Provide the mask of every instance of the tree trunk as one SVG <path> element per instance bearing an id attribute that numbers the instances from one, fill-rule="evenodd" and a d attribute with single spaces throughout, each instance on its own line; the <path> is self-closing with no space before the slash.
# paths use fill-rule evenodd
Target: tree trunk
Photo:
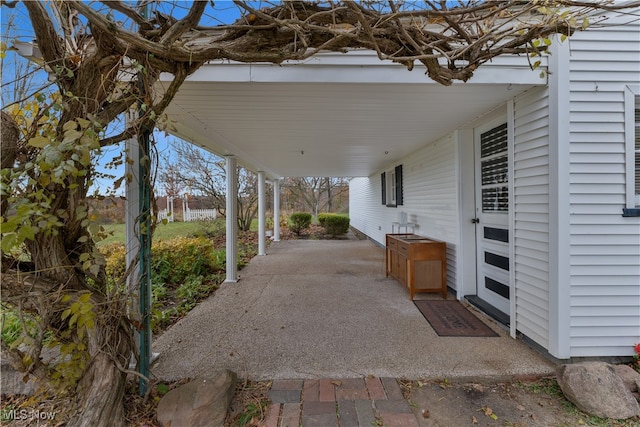
<path id="1" fill-rule="evenodd" d="M 0 138 L 0 154 L 1 168 L 4 169 L 13 167 L 16 158 L 18 142 L 20 136 L 20 132 L 18 126 L 10 115 L 4 111 L 1 111 Z M 4 196 L 1 201 L 0 214 L 3 218 L 8 206 L 8 202 Z M 4 184 L 8 184 L 8 182 L 3 182 Z"/>
<path id="2" fill-rule="evenodd" d="M 331 182 L 331 178 L 327 177 L 326 179 L 327 197 L 327 212 L 333 212 L 332 199 L 332 193 L 331 191 L 332 187 Z"/>
<path id="3" fill-rule="evenodd" d="M 2 290 L 4 296 L 15 297 L 19 295 L 23 301 L 21 305 L 25 309 L 25 303 L 33 300 L 42 302 L 31 306 L 30 310 L 61 344 L 71 342 L 85 345 L 85 350 L 73 350 L 75 356 L 86 352 L 88 364 L 84 367 L 78 362 L 79 378 L 71 390 L 73 398 L 65 401 L 70 416 L 68 426 L 107 427 L 125 425 L 123 401 L 127 375 L 118 367 L 127 368 L 132 354 L 132 330 L 126 319 L 126 303 L 128 296 L 123 289 L 109 288 L 104 269 L 97 259 L 91 263 L 98 267 L 97 271 L 91 272 L 91 268 L 84 268 L 82 255 L 92 254 L 95 248 L 92 239 L 79 239 L 87 233 L 86 228 L 80 226 L 77 207 L 82 204 L 84 193 L 59 186 L 51 190 L 58 196 L 53 202 L 61 209 L 67 209 L 70 213 L 64 224 L 56 229 L 57 233 L 50 233 L 45 230 L 38 232 L 33 240 L 26 240 L 25 244 L 32 261 L 35 274 L 30 275 L 27 281 L 15 272 L 3 272 Z M 90 313 L 93 317 L 93 326 L 83 326 L 78 322 L 70 322 L 72 315 L 62 315 L 86 293 L 90 293 Z M 74 385 L 73 379 L 67 381 L 66 376 L 62 386 L 52 381 L 51 386 L 62 388 Z M 58 359 L 48 365 L 55 370 L 55 364 L 63 361 Z M 39 360 L 38 354 L 31 360 Z M 79 333 L 84 331 L 84 339 Z M 31 289 L 25 294 L 24 289 Z"/>
<path id="4" fill-rule="evenodd" d="M 123 400 L 126 382 L 126 375 L 117 368 L 110 356 L 106 353 L 99 353 L 92 360 L 85 374 L 78 385 L 78 392 L 77 415 L 71 417 L 67 427 L 125 427 Z"/>
<path id="5" fill-rule="evenodd" d="M 88 329 L 86 342 L 89 356 L 89 361 L 72 392 L 71 398 L 59 404 L 65 406 L 63 412 L 69 414 L 68 426 L 107 427 L 125 425 L 123 399 L 126 383 L 126 375 L 119 367 L 127 368 L 131 358 L 133 345 L 131 329 L 123 314 L 124 310 L 123 298 L 114 298 L 110 302 L 95 291 L 91 299 L 95 316 L 95 327 Z M 63 321 L 59 316 L 80 295 L 91 288 L 87 287 L 77 292 L 65 290 L 64 294 L 72 297 L 71 301 L 63 303 L 57 294 L 59 287 L 59 280 L 44 277 L 33 274 L 18 273 L 14 271 L 2 271 L 2 286 L 3 298 L 13 299 L 22 294 L 25 287 L 31 290 L 22 305 L 22 309 L 38 316 L 44 321 L 49 320 L 57 328 L 57 332 L 70 329 L 67 321 Z M 40 354 L 34 354 L 31 359 L 36 361 L 36 366 L 22 366 L 34 374 L 48 386 L 54 386 L 53 383 L 46 384 L 49 379 L 46 373 L 51 372 L 40 360 Z M 49 368 L 54 368 L 59 359 L 49 363 Z M 17 356 L 24 356 L 16 349 L 10 349 Z M 76 286 L 83 278 L 76 274 Z"/>

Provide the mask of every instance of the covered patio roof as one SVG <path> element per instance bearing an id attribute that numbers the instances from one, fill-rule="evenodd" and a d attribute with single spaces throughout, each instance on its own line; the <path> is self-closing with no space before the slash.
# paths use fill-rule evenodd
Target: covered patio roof
<path id="1" fill-rule="evenodd" d="M 431 141 L 441 137 L 499 106 L 517 94 L 533 87 L 546 84 L 546 75 L 530 68 L 526 57 L 502 57 L 479 68 L 471 81 L 446 87 L 431 81 L 419 66 L 410 72 L 401 65 L 381 61 L 370 51 L 353 51 L 346 54 L 324 53 L 304 62 L 288 62 L 281 65 L 266 64 L 212 63 L 202 67 L 184 83 L 166 112 L 173 128 L 170 132 L 183 139 L 221 156 L 235 155 L 241 165 L 255 171 L 264 171 L 269 178 L 304 176 L 368 176 L 410 154 Z M 168 80 L 162 80 L 159 85 L 161 90 Z"/>

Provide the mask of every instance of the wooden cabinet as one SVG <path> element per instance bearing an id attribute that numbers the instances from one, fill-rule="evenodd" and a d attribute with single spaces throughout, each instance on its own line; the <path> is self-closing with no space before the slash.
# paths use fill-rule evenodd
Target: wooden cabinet
<path id="1" fill-rule="evenodd" d="M 410 297 L 413 301 L 414 294 L 418 292 L 440 292 L 445 300 L 447 296 L 446 267 L 446 243 L 413 234 L 387 234 L 385 255 L 386 275 L 394 277 L 408 288 Z"/>

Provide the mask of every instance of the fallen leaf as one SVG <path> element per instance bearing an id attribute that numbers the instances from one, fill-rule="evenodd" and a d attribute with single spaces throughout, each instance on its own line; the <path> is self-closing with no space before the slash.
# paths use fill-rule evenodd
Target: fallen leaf
<path id="1" fill-rule="evenodd" d="M 340 386 L 341 385 L 341 381 L 331 381 L 331 385 L 332 384 L 336 386 Z"/>
<path id="2" fill-rule="evenodd" d="M 476 417 L 474 416 L 472 416 L 472 424 L 478 424 L 478 421 Z"/>
<path id="3" fill-rule="evenodd" d="M 423 409 L 422 412 L 423 419 L 424 418 L 429 418 L 430 416 L 430 411 L 428 410 Z"/>
<path id="4" fill-rule="evenodd" d="M 438 382 L 439 387 L 443 389 L 445 389 L 450 386 L 449 380 L 445 378 L 444 380 Z"/>
<path id="5" fill-rule="evenodd" d="M 490 407 L 485 407 L 483 408 L 484 414 L 494 420 L 497 420 L 498 418 L 498 417 L 493 411 Z"/>
<path id="6" fill-rule="evenodd" d="M 518 406 L 517 404 L 517 409 L 521 411 L 524 411 L 525 409 L 525 407 L 523 405 L 519 404 Z"/>

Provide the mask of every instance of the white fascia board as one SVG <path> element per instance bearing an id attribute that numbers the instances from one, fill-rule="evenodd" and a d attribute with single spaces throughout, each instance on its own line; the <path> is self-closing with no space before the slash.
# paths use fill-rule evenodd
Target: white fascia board
<path id="1" fill-rule="evenodd" d="M 189 77 L 190 81 L 216 82 L 311 83 L 405 83 L 438 84 L 426 76 L 426 68 L 418 63 L 412 71 L 408 71 L 405 66 L 389 61 L 382 61 L 372 52 L 355 51 L 347 54 L 323 53 L 304 61 L 287 61 L 280 65 L 267 63 L 242 63 L 226 61 L 213 62 L 204 65 Z M 541 85 L 546 84 L 546 73 L 542 76 L 539 70 L 531 70 L 527 57 L 517 56 L 505 56 L 496 58 L 492 61 L 481 66 L 476 70 L 473 77 L 466 83 L 454 81 L 454 84 L 514 84 Z M 161 81 L 171 81 L 173 77 L 169 74 L 163 73 L 160 78 Z M 547 61 L 544 61 L 541 70 L 545 67 Z"/>

